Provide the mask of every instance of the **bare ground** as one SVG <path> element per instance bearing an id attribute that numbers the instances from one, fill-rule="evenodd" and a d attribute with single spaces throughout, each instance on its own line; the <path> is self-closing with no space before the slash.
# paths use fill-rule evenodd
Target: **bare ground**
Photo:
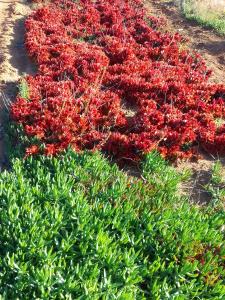
<path id="1" fill-rule="evenodd" d="M 33 74 L 35 71 L 35 67 L 27 56 L 24 44 L 24 35 L 25 31 L 24 26 L 24 21 L 26 16 L 31 13 L 31 7 L 24 1 L 18 1 L 0 0 L 0 46 L 1 44 L 0 53 L 0 109 L 1 113 L 0 116 L 0 123 L 1 125 L 4 117 L 4 110 L 8 108 L 9 103 L 14 100 L 16 94 L 18 79 L 25 74 Z M 0 143 L 0 165 L 3 166 L 5 161 L 5 154 L 3 133 L 2 126 L 1 126 Z"/>

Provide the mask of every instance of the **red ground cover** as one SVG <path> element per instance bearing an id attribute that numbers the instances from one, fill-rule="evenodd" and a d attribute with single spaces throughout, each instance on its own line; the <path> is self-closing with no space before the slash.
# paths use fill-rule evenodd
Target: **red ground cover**
<path id="1" fill-rule="evenodd" d="M 37 76 L 28 76 L 29 99 L 17 98 L 11 109 L 12 119 L 22 125 L 27 136 L 34 136 L 44 144 L 44 151 L 36 143 L 26 149 L 27 155 L 42 152 L 53 155 L 67 148 L 69 145 L 77 151 L 85 149 L 100 149 L 115 157 L 137 160 L 145 153 L 155 149 L 170 159 L 196 156 L 200 148 L 213 153 L 225 154 L 225 122 L 216 123 L 216 119 L 225 119 L 225 86 L 209 83 L 208 79 L 211 73 L 200 56 L 185 49 L 182 37 L 178 34 L 172 35 L 164 31 L 163 20 L 148 16 L 140 0 L 83 0 L 79 1 L 57 0 L 34 12 L 26 21 L 26 44 L 29 55 L 35 60 L 38 66 Z"/>

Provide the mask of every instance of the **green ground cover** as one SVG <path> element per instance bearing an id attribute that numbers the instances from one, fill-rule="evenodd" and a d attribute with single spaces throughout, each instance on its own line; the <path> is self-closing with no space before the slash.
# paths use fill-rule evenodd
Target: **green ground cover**
<path id="1" fill-rule="evenodd" d="M 156 153 L 149 154 L 142 166 L 142 180 L 129 177 L 115 165 L 98 153 L 90 153 L 76 154 L 69 150 L 65 155 L 57 158 L 41 157 L 30 157 L 25 160 L 14 158 L 12 162 L 12 170 L 0 173 L 0 234 L 1 238 L 0 253 L 0 299 L 160 299 L 225 299 L 225 251 L 223 226 L 225 215 L 222 205 L 221 179 L 219 175 L 219 165 L 215 167 L 208 189 L 213 197 L 211 204 L 205 207 L 199 207 L 188 203 L 187 199 L 180 197 L 177 193 L 179 182 L 187 178 L 187 173 L 179 174 Z"/>
<path id="2" fill-rule="evenodd" d="M 182 10 L 186 18 L 197 21 L 200 24 L 204 26 L 210 27 L 214 29 L 219 33 L 221 34 L 225 34 L 225 6 L 224 9 L 215 8 L 215 9 L 209 7 L 208 1 L 200 1 L 186 0 L 182 6 Z"/>

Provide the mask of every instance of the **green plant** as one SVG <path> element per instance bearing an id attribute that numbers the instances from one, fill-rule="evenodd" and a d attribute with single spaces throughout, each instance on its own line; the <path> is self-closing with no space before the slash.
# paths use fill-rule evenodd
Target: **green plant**
<path id="1" fill-rule="evenodd" d="M 181 6 L 182 11 L 184 14 L 186 18 L 197 21 L 200 24 L 204 26 L 210 27 L 214 29 L 219 33 L 221 34 L 225 34 L 225 10 L 224 10 L 219 7 L 211 7 L 210 5 L 210 1 L 199 1 L 188 0 L 184 1 L 181 2 L 183 2 Z"/>
<path id="2" fill-rule="evenodd" d="M 19 94 L 18 92 L 19 97 L 23 98 L 27 100 L 29 99 L 29 89 L 26 79 L 23 77 L 20 81 L 18 85 Z"/>
<path id="3" fill-rule="evenodd" d="M 199 209 L 176 195 L 176 188 L 183 175 L 178 174 L 155 152 L 148 154 L 143 165 L 143 180 L 129 177 L 119 170 L 115 164 L 111 164 L 98 153 L 89 153 L 77 154 L 70 150 L 58 158 L 42 157 L 30 157 L 25 160 L 13 159 L 12 170 L 0 174 L 0 233 L 1 237 L 0 254 L 0 299 L 140 299 L 224 299 L 225 292 L 224 283 L 224 235 L 221 229 L 224 222 L 224 211 L 205 208 Z"/>
<path id="4" fill-rule="evenodd" d="M 224 208 L 225 192 L 225 175 L 224 175 L 222 163 L 219 161 L 217 161 L 214 165 L 212 169 L 211 179 L 210 180 L 208 184 L 207 184 L 205 188 L 211 196 L 212 200 L 210 204 L 212 206 L 216 207 L 220 207 Z"/>

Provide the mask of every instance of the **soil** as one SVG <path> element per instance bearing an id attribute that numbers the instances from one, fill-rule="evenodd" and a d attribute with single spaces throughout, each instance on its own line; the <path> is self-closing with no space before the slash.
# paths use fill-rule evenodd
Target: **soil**
<path id="1" fill-rule="evenodd" d="M 20 77 L 26 74 L 35 74 L 35 66 L 29 59 L 27 56 L 24 44 L 24 36 L 25 32 L 24 25 L 24 21 L 27 15 L 31 14 L 31 6 L 24 1 L 18 1 L 0 0 L 0 46 L 1 44 L 0 53 L 0 109 L 1 113 L 0 118 L 0 165 L 3 169 L 5 163 L 6 157 L 4 146 L 4 137 L 2 124 L 4 117 L 4 112 L 14 99 L 16 94 L 18 81 Z"/>
<path id="2" fill-rule="evenodd" d="M 24 74 L 34 74 L 36 70 L 35 66 L 27 56 L 24 44 L 24 33 L 25 35 L 24 22 L 26 16 L 30 14 L 34 6 L 23 0 L 18 1 L 0 0 L 0 42 L 1 46 L 0 53 L 0 111 L 2 112 L 8 107 L 9 103 L 15 99 L 18 81 Z M 201 53 L 208 65 L 213 71 L 212 81 L 225 83 L 225 38 L 217 35 L 212 31 L 198 26 L 195 22 L 191 22 L 184 19 L 174 1 L 155 0 L 153 1 L 147 0 L 146 4 L 151 14 L 163 17 L 168 21 L 168 30 L 174 32 L 178 31 L 190 39 L 188 46 L 192 49 Z M 181 192 L 190 195 L 193 201 L 203 203 L 209 201 L 209 198 L 203 187 L 209 180 L 213 163 L 219 158 L 223 164 L 224 162 L 223 158 L 213 157 L 205 156 L 197 162 L 180 162 L 177 167 L 179 171 L 187 168 L 191 169 L 193 173 L 192 180 L 181 187 Z M 1 126 L 3 118 L 1 113 L 0 120 L 0 167 L 4 167 L 4 163 L 6 155 L 4 152 L 4 141 Z M 133 108 L 126 108 L 129 116 L 133 114 Z M 130 171 L 127 173 L 136 173 Z"/>

